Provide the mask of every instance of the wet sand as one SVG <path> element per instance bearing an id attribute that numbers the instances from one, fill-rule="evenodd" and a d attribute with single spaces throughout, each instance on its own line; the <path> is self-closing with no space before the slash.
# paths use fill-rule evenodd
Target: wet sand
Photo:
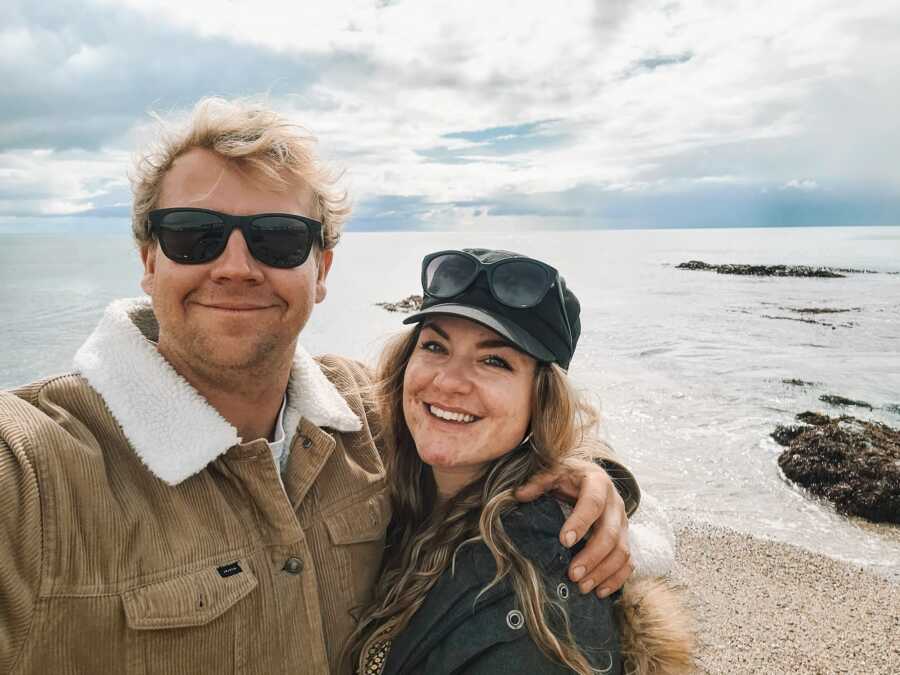
<path id="1" fill-rule="evenodd" d="M 900 586 L 866 571 L 805 550 L 778 543 L 769 542 L 721 528 L 694 524 L 679 529 L 674 578 L 686 587 L 687 600 L 695 614 L 699 641 L 697 672 L 715 674 L 760 673 L 789 673 L 796 675 L 809 673 L 900 674 Z"/>

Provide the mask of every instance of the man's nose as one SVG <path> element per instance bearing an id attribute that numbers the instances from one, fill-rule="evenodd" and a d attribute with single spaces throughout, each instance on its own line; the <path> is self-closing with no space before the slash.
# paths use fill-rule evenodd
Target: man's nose
<path id="1" fill-rule="evenodd" d="M 262 264 L 253 257 L 240 230 L 236 229 L 231 232 L 225 248 L 221 255 L 213 263 L 211 273 L 214 280 L 221 281 L 229 280 L 259 282 L 263 279 Z"/>

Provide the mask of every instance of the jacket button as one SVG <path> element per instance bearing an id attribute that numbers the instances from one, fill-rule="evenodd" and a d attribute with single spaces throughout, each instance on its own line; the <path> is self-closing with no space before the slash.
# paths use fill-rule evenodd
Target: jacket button
<path id="1" fill-rule="evenodd" d="M 293 575 L 299 574 L 303 569 L 304 565 L 302 559 L 295 557 L 291 557 L 286 560 L 282 569 L 286 572 Z"/>
<path id="2" fill-rule="evenodd" d="M 560 583 L 557 588 L 557 594 L 559 598 L 564 601 L 568 599 L 569 595 L 569 590 L 568 586 L 564 583 Z"/>
<path id="3" fill-rule="evenodd" d="M 309 449 L 313 444 L 312 440 L 308 437 L 303 437 L 302 443 L 302 447 L 306 449 Z"/>
<path id="4" fill-rule="evenodd" d="M 525 622 L 523 614 L 518 610 L 511 610 L 507 615 L 506 620 L 508 627 L 514 630 L 519 630 L 524 626 Z"/>

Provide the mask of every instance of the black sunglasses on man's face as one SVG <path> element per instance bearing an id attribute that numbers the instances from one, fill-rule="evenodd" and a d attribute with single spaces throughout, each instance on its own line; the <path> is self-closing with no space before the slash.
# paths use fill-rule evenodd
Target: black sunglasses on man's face
<path id="1" fill-rule="evenodd" d="M 212 261 L 223 253 L 233 229 L 240 229 L 252 256 L 261 263 L 278 268 L 292 268 L 302 265 L 306 260 L 315 242 L 324 247 L 321 222 L 295 214 L 269 213 L 241 216 L 235 216 L 206 209 L 183 207 L 153 210 L 149 214 L 149 231 L 159 242 L 164 254 L 173 261 L 184 264 L 202 264 Z"/>

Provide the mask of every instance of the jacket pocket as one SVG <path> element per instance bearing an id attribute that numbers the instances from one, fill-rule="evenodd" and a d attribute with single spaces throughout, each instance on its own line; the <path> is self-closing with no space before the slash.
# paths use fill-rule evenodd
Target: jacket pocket
<path id="1" fill-rule="evenodd" d="M 247 643 L 247 633 L 243 614 L 236 605 L 257 587 L 257 579 L 243 560 L 210 567 L 131 590 L 122 595 L 128 631 L 129 673 L 168 672 L 207 672 L 230 673 L 243 672 Z"/>
<path id="2" fill-rule="evenodd" d="M 386 528 L 390 519 L 390 505 L 387 493 L 383 486 L 378 491 L 338 510 L 324 515 L 324 522 L 333 550 L 337 565 L 333 571 L 338 577 L 339 587 L 352 589 L 351 604 L 358 605 L 367 602 L 381 565 Z"/>
<path id="3" fill-rule="evenodd" d="M 382 489 L 374 495 L 354 503 L 336 512 L 326 516 L 324 520 L 333 544 L 338 545 L 343 545 L 360 543 L 379 540 L 383 541 L 389 517 L 389 503 L 386 490 Z"/>

